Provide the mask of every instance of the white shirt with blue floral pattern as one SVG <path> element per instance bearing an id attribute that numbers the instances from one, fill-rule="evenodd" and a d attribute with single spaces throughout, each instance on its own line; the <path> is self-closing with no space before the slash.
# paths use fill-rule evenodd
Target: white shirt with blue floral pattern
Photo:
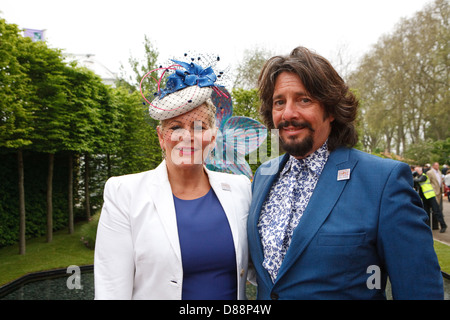
<path id="1" fill-rule="evenodd" d="M 279 269 L 290 244 L 294 230 L 298 224 L 302 215 L 305 210 L 329 155 L 327 145 L 327 141 L 320 148 L 304 159 L 298 160 L 291 156 L 281 172 L 277 181 L 273 184 L 266 200 L 263 204 L 258 226 L 259 231 L 262 241 L 264 253 L 263 267 L 268 271 L 273 281 L 275 281 Z"/>

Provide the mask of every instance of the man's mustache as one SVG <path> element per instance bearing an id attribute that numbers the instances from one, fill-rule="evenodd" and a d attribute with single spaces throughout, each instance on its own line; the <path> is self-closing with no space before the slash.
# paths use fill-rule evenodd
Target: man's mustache
<path id="1" fill-rule="evenodd" d="M 300 129 L 307 128 L 312 132 L 315 132 L 310 123 L 303 121 L 305 122 L 291 121 L 282 121 L 278 124 L 277 129 L 279 129 L 290 126 L 295 127 Z"/>

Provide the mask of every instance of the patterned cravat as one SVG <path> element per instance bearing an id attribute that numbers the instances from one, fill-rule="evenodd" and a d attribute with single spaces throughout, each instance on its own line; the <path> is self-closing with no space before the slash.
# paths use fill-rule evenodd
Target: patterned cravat
<path id="1" fill-rule="evenodd" d="M 328 158 L 327 142 L 311 155 L 304 159 L 298 160 L 291 156 L 281 173 L 279 179 L 275 182 L 270 191 L 266 201 L 263 203 L 262 210 L 258 226 L 264 250 L 264 255 L 263 266 L 269 273 L 273 281 L 275 281 L 280 267 L 290 245 L 293 233 L 299 222 L 313 192 L 319 177 Z"/>
<path id="2" fill-rule="evenodd" d="M 289 173 L 288 179 L 289 183 L 288 193 L 286 195 L 286 200 L 287 204 L 282 215 L 286 216 L 285 217 L 285 225 L 283 226 L 282 247 L 281 251 L 283 256 L 282 260 L 290 244 L 293 232 L 296 226 L 294 216 L 298 211 L 298 202 L 300 188 L 299 181 L 301 181 L 303 175 L 307 174 L 306 170 L 307 170 L 303 160 L 299 160 L 293 159 Z"/>

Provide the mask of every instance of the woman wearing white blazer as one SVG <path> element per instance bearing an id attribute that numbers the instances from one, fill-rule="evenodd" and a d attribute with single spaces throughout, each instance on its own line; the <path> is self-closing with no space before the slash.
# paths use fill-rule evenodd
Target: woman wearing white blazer
<path id="1" fill-rule="evenodd" d="M 104 202 L 97 233 L 94 268 L 96 299 L 213 299 L 217 300 L 234 299 L 245 299 L 248 258 L 246 224 L 251 198 L 251 187 L 249 179 L 243 175 L 235 175 L 210 171 L 202 163 L 214 144 L 216 135 L 215 118 L 215 108 L 209 98 L 214 87 L 215 76 L 211 68 L 204 70 L 192 63 L 188 65 L 175 60 L 177 64 L 166 69 L 185 67 L 186 71 L 174 73 L 169 79 L 165 90 L 160 90 L 157 97 L 150 104 L 150 115 L 161 122 L 157 129 L 160 143 L 165 159 L 156 169 L 141 173 L 110 178 L 104 187 Z"/>

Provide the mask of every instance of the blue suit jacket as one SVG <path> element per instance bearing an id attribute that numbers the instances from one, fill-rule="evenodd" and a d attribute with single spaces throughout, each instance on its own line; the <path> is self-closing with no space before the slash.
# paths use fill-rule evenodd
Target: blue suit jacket
<path id="1" fill-rule="evenodd" d="M 385 299 L 385 286 L 388 275 L 394 299 L 443 299 L 443 281 L 436 255 L 434 251 L 432 233 L 426 222 L 427 217 L 418 194 L 412 189 L 413 181 L 409 166 L 401 162 L 379 158 L 354 149 L 340 148 L 331 153 L 305 211 L 293 235 L 291 243 L 274 284 L 262 264 L 264 254 L 257 226 L 262 205 L 273 183 L 289 158 L 287 154 L 262 165 L 256 171 L 252 186 L 253 197 L 248 220 L 248 235 L 250 255 L 257 273 L 258 299 Z M 338 170 L 350 169 L 350 179 L 337 181 Z"/>

